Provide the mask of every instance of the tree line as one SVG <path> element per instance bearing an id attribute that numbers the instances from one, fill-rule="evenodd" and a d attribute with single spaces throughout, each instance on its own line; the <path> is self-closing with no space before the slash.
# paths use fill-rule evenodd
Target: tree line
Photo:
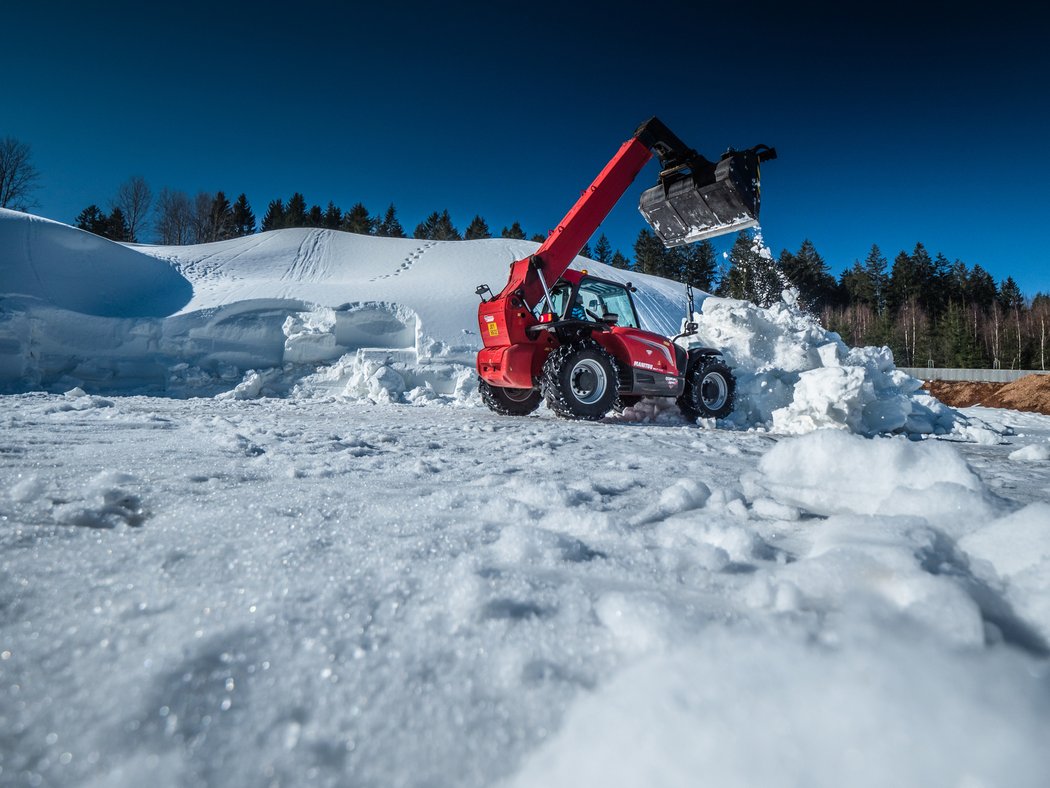
<path id="1" fill-rule="evenodd" d="M 811 241 L 804 241 L 797 252 L 782 251 L 777 260 L 761 249 L 761 239 L 746 231 L 739 234 L 711 290 L 719 295 L 746 299 L 765 307 L 778 300 L 786 285 L 797 289 L 800 305 L 819 316 L 822 324 L 852 346 L 889 345 L 899 366 L 978 368 L 1047 369 L 1050 346 L 1050 294 L 1037 293 L 1033 299 L 1026 298 L 1011 275 L 998 282 L 980 265 L 930 254 L 920 241 L 910 252 L 901 250 L 891 263 L 874 243 L 863 263 L 857 260 L 836 279 Z"/>
<path id="2" fill-rule="evenodd" d="M 888 345 L 902 366 L 1047 368 L 1050 295 L 1039 293 L 1027 300 L 1011 276 L 998 282 L 981 266 L 930 254 L 920 242 L 909 252 L 901 250 L 890 264 L 877 245 L 836 278 L 809 239 L 795 252 L 783 250 L 775 260 L 763 246 L 761 236 L 749 231 L 739 233 L 730 251 L 719 261 L 710 241 L 667 250 L 648 228 L 642 228 L 635 242 L 633 260 L 613 249 L 604 233 L 582 255 L 616 267 L 678 280 L 700 290 L 770 306 L 788 286 L 798 291 L 799 304 L 820 317 L 822 323 L 852 345 Z M 245 193 L 231 203 L 224 192 L 189 194 L 166 188 L 155 196 L 143 177 L 135 176 L 122 183 L 104 211 L 97 203 L 87 206 L 75 219 L 78 227 L 117 241 L 138 242 L 151 235 L 164 245 L 213 242 L 288 227 L 324 228 L 387 237 L 407 237 L 393 203 L 381 214 L 372 214 L 360 201 L 344 212 L 330 200 L 326 208 L 308 204 L 301 193 L 269 202 L 260 226 Z M 27 145 L 8 136 L 0 140 L 0 207 L 29 210 L 40 179 Z M 494 237 L 485 219 L 476 214 L 461 234 L 447 210 L 434 211 L 415 227 L 412 238 L 431 240 L 471 240 Z M 528 237 L 517 220 L 499 231 L 501 237 L 523 239 Z M 536 233 L 531 239 L 541 243 L 545 237 Z"/>
<path id="3" fill-rule="evenodd" d="M 201 192 L 192 198 L 184 192 L 165 188 L 155 198 L 144 178 L 134 175 L 123 183 L 110 201 L 108 213 L 96 204 L 89 205 L 76 217 L 75 226 L 115 241 L 140 243 L 153 231 L 155 240 L 162 245 L 194 244 L 225 240 L 264 231 L 293 228 L 319 228 L 386 237 L 408 237 L 392 202 L 382 214 L 372 214 L 361 201 L 344 211 L 331 200 L 323 210 L 319 204 L 309 205 L 302 193 L 296 192 L 286 201 L 282 199 L 271 200 L 259 224 L 245 194 L 241 193 L 232 204 L 222 190 L 215 193 Z M 484 218 L 476 214 L 462 233 L 455 225 L 448 210 L 433 212 L 416 225 L 411 237 L 426 240 L 473 240 L 491 238 L 493 234 Z M 528 239 L 519 221 L 500 229 L 500 238 Z M 627 257 L 609 248 L 604 261 L 628 267 Z M 545 236 L 535 233 L 530 240 L 543 243 Z M 599 243 L 599 251 L 605 255 L 604 247 Z"/>

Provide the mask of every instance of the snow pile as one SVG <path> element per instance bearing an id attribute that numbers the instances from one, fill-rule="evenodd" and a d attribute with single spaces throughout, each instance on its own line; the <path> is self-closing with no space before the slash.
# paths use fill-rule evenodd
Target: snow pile
<path id="1" fill-rule="evenodd" d="M 799 434 L 828 427 L 869 435 L 897 432 L 912 434 L 945 434 L 954 428 L 956 413 L 921 392 L 921 382 L 896 369 L 889 348 L 849 348 L 838 335 L 823 328 L 814 316 L 797 307 L 793 291 L 785 291 L 782 301 L 765 309 L 747 302 L 710 296 L 703 301 L 702 312 L 694 315 L 700 333 L 688 344 L 721 348 L 738 381 L 735 410 L 728 420 L 739 427 L 765 426 L 778 433 Z"/>
<path id="2" fill-rule="evenodd" d="M 532 755 L 512 786 L 551 788 L 720 785 L 726 788 L 762 786 L 853 787 L 999 785 L 1034 788 L 1045 784 L 1045 761 L 1038 755 L 1050 734 L 1047 701 L 1041 685 L 1016 664 L 1011 675 L 1004 673 L 1004 660 L 961 654 L 946 657 L 926 642 L 916 646 L 860 640 L 841 645 L 807 643 L 802 635 L 779 637 L 769 632 L 726 632 L 715 628 L 686 646 L 646 660 L 622 672 L 610 684 L 573 706 L 558 737 Z"/>
<path id="3" fill-rule="evenodd" d="M 1043 443 L 1041 444 L 1031 444 L 1011 452 L 1008 456 L 1010 460 L 1024 462 L 1041 462 L 1050 460 L 1050 443 Z"/>
<path id="4" fill-rule="evenodd" d="M 914 443 L 888 438 L 863 441 L 842 432 L 825 429 L 779 444 L 761 458 L 760 465 L 766 487 L 778 500 L 819 515 L 848 514 L 920 514 L 934 520 L 948 519 L 955 523 L 990 516 L 994 510 L 984 486 L 970 467 L 949 445 L 941 443 Z"/>
<path id="5" fill-rule="evenodd" d="M 1002 519 L 990 522 L 962 539 L 959 545 L 978 562 L 977 569 L 992 585 L 1002 587 L 1008 600 L 1014 605 L 1018 613 L 1037 626 L 1043 637 L 1050 643 L 1050 503 L 1034 503 Z"/>

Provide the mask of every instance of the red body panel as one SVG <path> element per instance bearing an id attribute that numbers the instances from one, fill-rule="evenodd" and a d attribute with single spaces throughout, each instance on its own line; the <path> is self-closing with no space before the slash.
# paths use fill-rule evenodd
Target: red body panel
<path id="1" fill-rule="evenodd" d="M 668 376 L 681 376 L 685 370 L 679 370 L 673 345 L 667 338 L 661 335 L 635 328 L 615 326 L 610 332 L 595 333 L 592 338 L 612 354 L 620 365 L 625 364 L 633 368 Z"/>

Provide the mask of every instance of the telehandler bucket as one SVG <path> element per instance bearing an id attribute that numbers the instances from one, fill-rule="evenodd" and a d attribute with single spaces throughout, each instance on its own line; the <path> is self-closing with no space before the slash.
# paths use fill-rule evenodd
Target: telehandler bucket
<path id="1" fill-rule="evenodd" d="M 659 183 L 641 194 L 639 210 L 666 247 L 674 247 L 748 228 L 757 225 L 760 202 L 759 163 L 777 157 L 774 149 L 762 145 L 743 151 L 729 151 L 715 164 L 703 159 L 662 172 Z"/>

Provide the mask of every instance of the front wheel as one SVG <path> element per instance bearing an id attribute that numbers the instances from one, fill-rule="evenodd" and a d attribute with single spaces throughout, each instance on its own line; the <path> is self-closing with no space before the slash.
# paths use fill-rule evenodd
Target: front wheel
<path id="1" fill-rule="evenodd" d="M 524 416 L 535 411 L 541 401 L 541 393 L 535 389 L 521 389 L 492 386 L 483 380 L 479 379 L 479 389 L 483 402 L 493 411 L 502 415 Z"/>
<path id="2" fill-rule="evenodd" d="M 678 399 L 677 403 L 683 415 L 691 421 L 701 418 L 724 418 L 733 411 L 735 392 L 735 380 L 729 367 L 721 361 L 713 357 L 705 357 L 698 360 L 687 374 L 684 392 Z"/>
<path id="3" fill-rule="evenodd" d="M 616 363 L 612 356 L 594 341 L 585 340 L 556 348 L 546 360 L 543 370 L 543 390 L 547 405 L 557 415 L 568 419 L 599 420 L 612 408 L 617 398 L 618 377 Z"/>

